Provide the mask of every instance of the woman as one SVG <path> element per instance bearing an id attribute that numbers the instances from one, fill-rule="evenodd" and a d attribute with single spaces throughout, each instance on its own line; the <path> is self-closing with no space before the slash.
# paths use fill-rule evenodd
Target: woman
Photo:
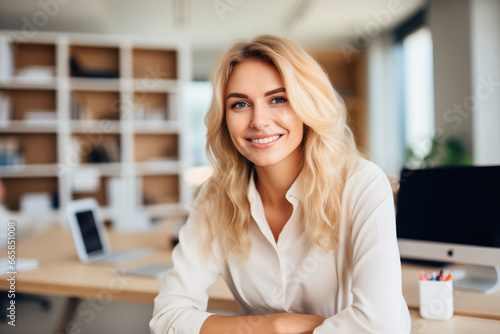
<path id="1" fill-rule="evenodd" d="M 174 268 L 166 274 L 161 290 L 155 301 L 154 316 L 150 323 L 152 333 L 338 333 L 405 333 L 410 331 L 409 313 L 401 290 L 401 270 L 396 238 L 394 209 L 389 182 L 379 168 L 361 157 L 356 148 L 352 134 L 346 123 L 345 107 L 320 66 L 303 50 L 288 40 L 264 34 L 247 43 L 236 43 L 222 54 L 215 65 L 212 75 L 214 92 L 212 104 L 206 117 L 207 133 L 207 148 L 215 173 L 205 185 L 193 211 L 180 233 L 180 242 L 172 253 Z M 241 309 L 242 316 L 220 316 L 206 312 L 208 290 L 219 274 L 225 279 Z"/>

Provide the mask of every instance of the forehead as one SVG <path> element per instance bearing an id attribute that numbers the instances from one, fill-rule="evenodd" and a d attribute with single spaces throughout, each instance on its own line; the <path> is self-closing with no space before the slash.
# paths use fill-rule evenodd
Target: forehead
<path id="1" fill-rule="evenodd" d="M 276 67 L 262 60 L 256 59 L 248 59 L 236 65 L 230 75 L 226 89 L 227 94 L 235 92 L 242 93 L 250 92 L 268 91 L 280 87 L 284 87 L 283 81 L 279 72 Z"/>

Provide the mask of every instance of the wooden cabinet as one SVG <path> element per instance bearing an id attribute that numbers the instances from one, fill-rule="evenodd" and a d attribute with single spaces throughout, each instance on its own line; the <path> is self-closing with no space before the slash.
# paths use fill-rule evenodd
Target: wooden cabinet
<path id="1" fill-rule="evenodd" d="M 41 218 L 57 220 L 64 219 L 63 207 L 72 199 L 93 196 L 103 208 L 104 215 L 109 218 L 109 207 L 114 195 L 110 189 L 110 180 L 132 180 L 137 186 L 135 194 L 128 195 L 136 198 L 137 208 L 151 216 L 164 216 L 182 214 L 183 204 L 190 201 L 189 187 L 182 180 L 182 173 L 188 165 L 184 122 L 183 87 L 191 78 L 190 68 L 191 58 L 189 46 L 182 40 L 152 40 L 113 36 L 39 33 L 29 40 L 22 39 L 22 33 L 0 32 L 0 56 L 7 60 L 0 63 L 0 176 L 6 187 L 6 204 L 10 210 L 19 211 L 21 198 L 26 194 L 44 192 L 50 194 L 54 200 L 54 209 Z M 85 177 L 94 179 L 87 184 L 95 184 L 85 190 Z"/>
<path id="2" fill-rule="evenodd" d="M 349 55 L 349 59 L 345 57 L 343 53 L 339 51 L 322 51 L 320 52 L 311 52 L 312 55 L 324 69 L 328 75 L 333 86 L 342 97 L 346 106 L 348 116 L 347 120 L 350 127 L 353 132 L 358 147 L 362 152 L 367 152 L 368 144 L 367 93 L 367 81 L 365 53 L 360 53 Z"/>

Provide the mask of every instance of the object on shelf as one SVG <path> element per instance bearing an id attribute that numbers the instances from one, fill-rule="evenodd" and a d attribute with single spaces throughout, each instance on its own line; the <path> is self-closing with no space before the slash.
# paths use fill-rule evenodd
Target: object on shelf
<path id="1" fill-rule="evenodd" d="M 164 120 L 166 119 L 167 111 L 166 109 L 158 108 L 149 108 L 149 107 L 145 105 L 140 103 L 136 103 L 134 107 L 134 120 L 143 121 L 145 120 L 150 121 L 159 121 Z"/>
<path id="2" fill-rule="evenodd" d="M 71 119 L 76 120 L 83 120 L 88 119 L 88 116 L 86 112 L 85 104 L 84 100 L 80 97 L 74 94 L 72 94 L 71 99 L 71 104 L 70 108 L 71 112 Z"/>
<path id="3" fill-rule="evenodd" d="M 99 171 L 97 168 L 87 167 L 83 167 L 74 170 L 72 176 L 72 189 L 73 193 L 89 193 L 98 192 L 100 185 L 100 178 L 101 176 Z"/>
<path id="4" fill-rule="evenodd" d="M 49 81 L 53 79 L 55 75 L 55 70 L 53 66 L 32 65 L 22 68 L 18 69 L 15 74 L 16 79 L 20 80 L 33 81 Z"/>
<path id="5" fill-rule="evenodd" d="M 119 230 L 128 231 L 147 230 L 151 228 L 152 221 L 149 215 L 139 209 L 142 201 L 141 190 L 142 187 L 140 178 L 124 177 L 120 178 L 109 178 L 107 182 L 107 188 L 108 200 L 110 211 L 110 217 L 113 223 L 113 227 Z"/>
<path id="6" fill-rule="evenodd" d="M 52 195 L 49 193 L 26 193 L 21 196 L 20 201 L 20 211 L 24 214 L 41 214 L 48 213 L 52 211 Z"/>
<path id="7" fill-rule="evenodd" d="M 12 115 L 12 105 L 11 100 L 9 95 L 5 94 L 4 94 L 0 92 L 0 126 L 8 126 L 10 122 Z"/>
<path id="8" fill-rule="evenodd" d="M 8 40 L 0 40 L 0 81 L 8 81 L 12 78 L 14 69 L 14 60 L 13 56 L 12 47 Z"/>
<path id="9" fill-rule="evenodd" d="M 13 136 L 7 136 L 5 137 L 0 137 L 0 166 L 16 166 L 24 164 L 24 158 L 22 152 L 21 144 L 18 138 Z"/>
<path id="10" fill-rule="evenodd" d="M 70 61 L 71 74 L 75 77 L 94 78 L 118 78 L 119 76 L 118 70 L 113 69 L 107 70 L 97 70 L 85 69 L 84 66 L 79 63 L 75 58 L 71 58 Z"/>
<path id="11" fill-rule="evenodd" d="M 124 177 L 117 177 L 113 178 L 109 178 L 107 181 L 107 186 L 108 202 L 111 209 L 121 210 L 125 208 L 136 207 L 140 206 L 142 202 L 142 197 L 141 192 L 142 186 L 140 178 Z"/>
<path id="12" fill-rule="evenodd" d="M 112 161 L 105 148 L 101 145 L 97 145 L 92 148 L 90 154 L 89 153 L 90 162 L 95 163 L 108 163 L 112 162 Z"/>

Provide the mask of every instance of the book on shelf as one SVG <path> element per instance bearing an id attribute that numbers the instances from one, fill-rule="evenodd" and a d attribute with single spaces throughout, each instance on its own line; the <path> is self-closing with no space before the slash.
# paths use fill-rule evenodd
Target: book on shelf
<path id="1" fill-rule="evenodd" d="M 55 76 L 55 70 L 54 66 L 38 65 L 32 65 L 21 68 L 16 71 L 15 76 L 16 80 L 22 81 L 37 82 L 44 82 L 51 81 Z"/>
<path id="2" fill-rule="evenodd" d="M 13 136 L 8 136 L 4 137 L 0 137 L 0 166 L 15 166 L 22 165 L 24 162 L 22 151 L 21 144 L 18 138 Z"/>
<path id="3" fill-rule="evenodd" d="M 10 122 L 12 114 L 12 105 L 11 101 L 10 96 L 1 92 L 0 93 L 0 126 L 8 126 Z"/>

